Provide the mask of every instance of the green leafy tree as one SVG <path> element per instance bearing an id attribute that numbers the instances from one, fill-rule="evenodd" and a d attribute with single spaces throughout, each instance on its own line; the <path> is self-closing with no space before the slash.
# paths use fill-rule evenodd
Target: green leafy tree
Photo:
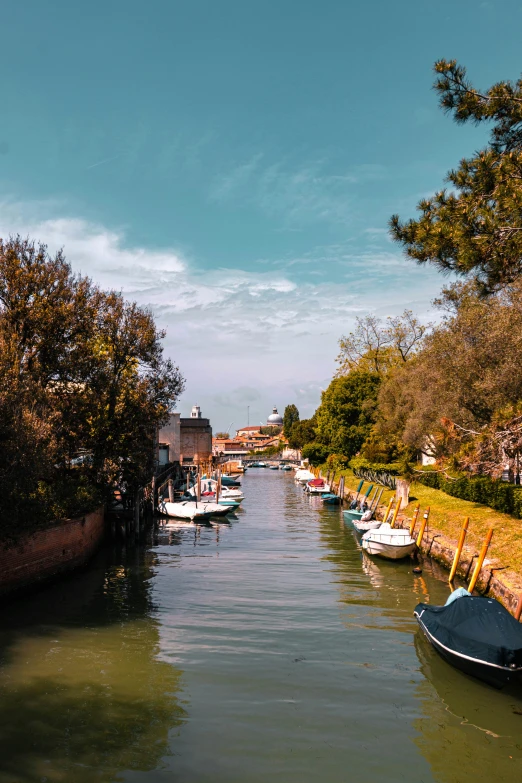
<path id="1" fill-rule="evenodd" d="M 472 157 L 462 160 L 458 168 L 450 171 L 446 177 L 450 190 L 440 190 L 430 198 L 423 199 L 418 203 L 419 218 L 402 222 L 396 214 L 390 220 L 391 236 L 405 248 L 406 254 L 420 264 L 431 263 L 444 272 L 453 272 L 474 280 L 481 295 L 487 295 L 518 279 L 522 270 L 522 78 L 515 83 L 503 80 L 484 92 L 477 91 L 467 79 L 465 69 L 454 61 L 439 60 L 434 67 L 437 76 L 435 88 L 439 95 L 441 107 L 459 123 L 492 124 L 490 143 Z"/>
<path id="2" fill-rule="evenodd" d="M 357 453 L 370 433 L 375 420 L 377 395 L 381 381 L 379 373 L 354 370 L 346 375 L 333 379 L 327 390 L 322 393 L 321 404 L 315 414 L 316 424 L 316 440 L 324 445 L 329 452 L 351 457 Z"/>
<path id="3" fill-rule="evenodd" d="M 303 459 L 307 459 L 312 466 L 317 466 L 324 463 L 327 459 L 329 452 L 328 447 L 323 444 L 316 442 L 312 442 L 305 445 L 302 450 L 302 455 Z"/>
<path id="4" fill-rule="evenodd" d="M 295 404 L 290 404 L 285 407 L 283 418 L 283 432 L 286 438 L 289 438 L 293 426 L 297 421 L 298 423 L 300 418 L 299 411 Z"/>
<path id="5" fill-rule="evenodd" d="M 298 421 L 293 424 L 288 440 L 290 448 L 300 450 L 308 443 L 315 441 L 315 419 L 313 416 L 312 418 Z"/>
<path id="6" fill-rule="evenodd" d="M 149 477 L 154 457 L 154 432 L 165 420 L 184 384 L 179 370 L 162 356 L 162 332 L 158 330 L 150 312 L 124 300 L 120 294 L 101 291 L 88 279 L 74 275 L 62 252 L 50 257 L 45 246 L 17 237 L 0 242 L 0 523 L 15 526 L 42 524 L 49 520 L 82 512 L 98 502 L 119 482 L 133 489 Z M 73 459 L 80 451 L 89 458 L 72 470 Z"/>

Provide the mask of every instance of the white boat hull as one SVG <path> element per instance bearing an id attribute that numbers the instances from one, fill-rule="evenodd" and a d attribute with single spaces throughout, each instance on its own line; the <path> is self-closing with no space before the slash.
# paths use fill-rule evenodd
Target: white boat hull
<path id="1" fill-rule="evenodd" d="M 410 535 L 408 530 L 392 528 L 389 523 L 383 523 L 377 529 L 368 531 L 363 535 L 361 543 L 362 547 L 368 554 L 394 560 L 402 559 L 408 556 L 414 552 L 416 548 L 416 542 Z"/>
<path id="2" fill-rule="evenodd" d="M 179 503 L 164 502 L 160 505 L 159 511 L 170 517 L 193 520 L 210 518 L 213 516 L 225 516 L 230 510 L 228 507 L 219 505 L 215 503 L 200 503 L 188 501 L 183 501 Z"/>
<path id="3" fill-rule="evenodd" d="M 379 541 L 375 542 L 362 540 L 362 547 L 368 554 L 394 560 L 402 559 L 408 556 L 414 552 L 416 546 L 415 542 L 408 544 L 401 545 L 387 544 Z"/>
<path id="4" fill-rule="evenodd" d="M 378 520 L 370 520 L 366 522 L 362 522 L 354 518 L 352 521 L 353 526 L 357 532 L 363 534 L 371 530 L 376 530 L 382 525 L 382 521 Z"/>

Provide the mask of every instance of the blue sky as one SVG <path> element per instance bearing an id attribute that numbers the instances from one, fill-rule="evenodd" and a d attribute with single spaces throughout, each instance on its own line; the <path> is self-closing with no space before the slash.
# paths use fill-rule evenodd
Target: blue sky
<path id="1" fill-rule="evenodd" d="M 2 5 L 1 95 L 4 112 L 0 132 L 0 229 L 3 235 L 17 230 L 63 248 L 73 267 L 153 308 L 168 333 L 165 346 L 188 380 L 179 408 L 183 413 L 198 402 L 217 429 L 243 425 L 249 404 L 251 424 L 265 419 L 273 404 L 297 403 L 304 418 L 312 413 L 335 368 L 338 338 L 351 329 L 356 315 L 371 312 L 383 317 L 410 308 L 429 319 L 432 299 L 444 281 L 436 274 L 407 262 L 386 235 L 387 220 L 394 211 L 409 217 L 420 197 L 440 187 L 446 171 L 485 142 L 485 130 L 457 126 L 439 110 L 432 88 L 432 62 L 441 57 L 459 59 L 479 87 L 503 78 L 517 79 L 522 71 L 522 4 L 513 1 L 427 0 L 303 0 L 123 1 L 7 0 Z"/>

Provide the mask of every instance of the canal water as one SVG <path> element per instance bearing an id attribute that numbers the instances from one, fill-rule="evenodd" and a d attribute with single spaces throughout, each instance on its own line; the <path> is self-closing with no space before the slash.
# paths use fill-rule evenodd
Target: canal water
<path id="1" fill-rule="evenodd" d="M 191 783 L 345 783 L 432 783 L 514 783 L 522 780 L 522 690 L 497 692 L 456 672 L 435 654 L 418 632 L 411 612 L 419 599 L 442 603 L 449 593 L 442 574 L 425 566 L 422 576 L 412 575 L 411 564 L 371 560 L 362 554 L 353 532 L 343 524 L 339 509 L 322 509 L 320 500 L 306 497 L 288 473 L 251 469 L 243 479 L 244 507 L 231 522 L 201 526 L 182 524 L 158 534 L 149 547 L 102 553 L 87 571 L 12 604 L 0 611 L 0 783 L 66 782 Z"/>

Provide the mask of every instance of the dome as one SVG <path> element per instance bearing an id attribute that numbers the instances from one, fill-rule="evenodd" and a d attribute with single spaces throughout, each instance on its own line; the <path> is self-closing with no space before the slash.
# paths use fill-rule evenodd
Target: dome
<path id="1" fill-rule="evenodd" d="M 283 418 L 279 414 L 276 407 L 274 406 L 272 414 L 268 417 L 267 422 L 267 426 L 283 426 Z"/>

